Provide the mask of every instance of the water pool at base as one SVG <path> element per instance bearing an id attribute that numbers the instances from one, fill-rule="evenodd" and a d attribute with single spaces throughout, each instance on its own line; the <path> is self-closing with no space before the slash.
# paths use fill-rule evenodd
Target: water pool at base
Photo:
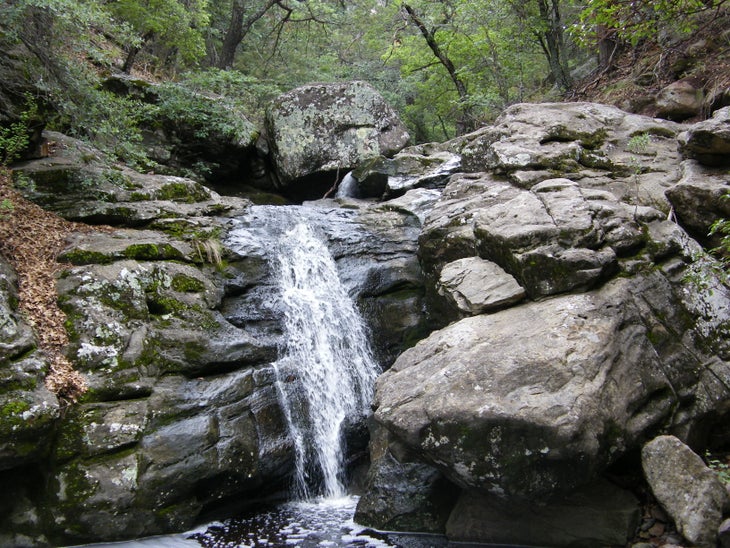
<path id="1" fill-rule="evenodd" d="M 267 547 L 272 548 L 297 547 L 312 548 L 316 547 L 335 548 L 349 547 L 366 548 L 442 548 L 454 545 L 441 536 L 378 532 L 357 524 L 353 520 L 358 497 L 346 496 L 332 499 L 322 499 L 310 502 L 288 502 L 244 516 L 211 523 L 183 534 L 152 537 L 133 541 L 87 545 L 88 548 L 170 548 L 201 547 L 208 548 Z"/>

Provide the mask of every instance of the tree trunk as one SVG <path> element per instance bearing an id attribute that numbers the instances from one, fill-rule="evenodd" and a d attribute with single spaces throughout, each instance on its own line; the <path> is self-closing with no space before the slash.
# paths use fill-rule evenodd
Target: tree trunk
<path id="1" fill-rule="evenodd" d="M 221 48 L 221 52 L 217 62 L 217 67 L 223 69 L 229 69 L 233 64 L 236 51 L 239 45 L 255 23 L 264 16 L 269 9 L 275 5 L 279 4 L 282 0 L 268 0 L 261 6 L 259 10 L 251 14 L 251 16 L 244 20 L 246 9 L 245 0 L 232 0 L 231 18 Z"/>
<path id="2" fill-rule="evenodd" d="M 549 63 L 550 72 L 557 85 L 566 90 L 570 88 L 572 83 L 566 64 L 564 53 L 564 42 L 563 29 L 559 6 L 559 0 L 538 0 L 538 5 L 541 17 L 547 23 L 547 30 L 542 33 L 542 45 Z"/>
<path id="3" fill-rule="evenodd" d="M 408 3 L 401 4 L 411 20 L 419 30 L 423 36 L 432 52 L 447 71 L 456 89 L 459 99 L 461 111 L 456 123 L 456 132 L 458 136 L 468 132 L 471 128 L 471 120 L 468 107 L 468 92 L 465 84 L 459 77 L 453 63 L 450 59 L 440 47 L 435 39 L 435 34 L 432 30 L 428 29 L 423 21 Z"/>
<path id="4" fill-rule="evenodd" d="M 608 69 L 613 63 L 614 56 L 617 49 L 618 43 L 615 31 L 604 26 L 599 26 L 597 30 L 598 40 L 598 47 L 599 65 L 601 69 Z"/>
<path id="5" fill-rule="evenodd" d="M 151 31 L 142 36 L 141 41 L 139 46 L 131 46 L 128 52 L 124 63 L 122 67 L 122 72 L 126 74 L 130 73 L 134 63 L 138 54 L 144 46 L 144 44 L 150 40 L 155 34 Z"/>
<path id="6" fill-rule="evenodd" d="M 222 43 L 221 50 L 217 65 L 220 69 L 227 69 L 232 66 L 236 50 L 243 38 L 243 19 L 245 12 L 244 0 L 233 0 L 232 5 L 230 22 Z"/>

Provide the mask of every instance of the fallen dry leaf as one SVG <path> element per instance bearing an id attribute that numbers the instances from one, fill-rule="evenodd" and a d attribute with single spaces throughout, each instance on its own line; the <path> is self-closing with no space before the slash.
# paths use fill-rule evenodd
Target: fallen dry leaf
<path id="1" fill-rule="evenodd" d="M 94 230 L 91 226 L 67 221 L 26 200 L 12 187 L 11 172 L 7 169 L 0 169 L 0 203 L 11 204 L 0 211 L 0 252 L 10 263 L 18 274 L 19 297 L 19 308 L 35 331 L 42 351 L 46 354 L 50 366 L 45 385 L 63 401 L 70 402 L 75 401 L 86 391 L 86 383 L 81 374 L 75 370 L 63 353 L 63 349 L 68 343 L 68 336 L 64 326 L 65 314 L 58 306 L 55 284 L 55 275 L 63 267 L 57 260 L 57 255 L 65 248 L 67 236 L 73 232 Z"/>

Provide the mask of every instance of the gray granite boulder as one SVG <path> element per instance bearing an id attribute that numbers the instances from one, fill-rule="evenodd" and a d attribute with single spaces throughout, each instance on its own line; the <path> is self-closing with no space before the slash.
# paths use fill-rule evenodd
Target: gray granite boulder
<path id="1" fill-rule="evenodd" d="M 676 81 L 661 89 L 655 98 L 655 105 L 658 117 L 664 118 L 675 121 L 682 121 L 699 115 L 702 110 L 705 98 L 704 91 L 697 81 L 690 78 L 686 78 L 681 80 Z"/>
<path id="2" fill-rule="evenodd" d="M 712 393 L 712 403 L 728 398 L 727 388 L 718 379 L 727 379 L 730 371 L 726 362 L 705 362 L 699 349 L 692 351 L 666 342 L 659 333 L 670 333 L 687 343 L 698 336 L 690 325 L 677 325 L 682 305 L 681 289 L 673 289 L 662 275 L 655 274 L 612 282 L 595 292 L 560 297 L 461 320 L 435 333 L 400 356 L 392 368 L 378 380 L 375 419 L 426 461 L 433 463 L 451 480 L 459 486 L 510 496 L 541 496 L 587 483 L 626 450 L 639 444 L 649 429 L 681 420 L 687 421 L 710 412 L 715 403 L 681 405 L 673 386 L 682 386 L 685 393 Z M 715 309 L 714 347 L 723 346 L 723 320 L 728 305 L 726 293 L 721 307 Z"/>
<path id="3" fill-rule="evenodd" d="M 274 100 L 267 113 L 266 123 L 272 159 L 281 189 L 284 193 L 300 199 L 321 198 L 336 181 L 360 162 L 378 156 L 392 156 L 407 144 L 410 136 L 394 111 L 370 85 L 363 82 L 348 82 L 333 84 L 309 84 L 286 93 Z M 306 177 L 311 177 L 306 181 L 301 180 Z"/>
<path id="4" fill-rule="evenodd" d="M 730 218 L 730 184 L 730 178 L 724 169 L 705 166 L 694 160 L 688 160 L 682 163 L 682 177 L 677 184 L 667 190 L 666 195 L 672 204 L 674 212 L 678 220 L 692 236 L 710 247 L 719 245 L 722 235 L 710 235 L 712 224 L 720 219 Z"/>

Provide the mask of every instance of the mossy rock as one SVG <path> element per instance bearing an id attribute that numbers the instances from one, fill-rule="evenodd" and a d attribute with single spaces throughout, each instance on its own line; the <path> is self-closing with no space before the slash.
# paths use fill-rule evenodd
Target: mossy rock
<path id="1" fill-rule="evenodd" d="M 107 453 L 116 452 L 136 444 L 141 438 L 147 422 L 147 399 L 137 399 L 118 402 L 86 404 L 79 404 L 70 409 L 58 429 L 58 436 L 54 449 L 54 456 L 57 461 L 65 461 L 76 456 L 90 457 Z"/>
<path id="2" fill-rule="evenodd" d="M 17 467 L 42 458 L 47 454 L 52 431 L 60 414 L 59 405 L 56 396 L 48 391 L 42 383 L 32 390 L 17 389 L 0 395 L 0 469 Z"/>
<path id="3" fill-rule="evenodd" d="M 141 243 L 139 244 L 133 244 L 125 248 L 122 253 L 125 258 L 141 261 L 166 260 L 179 260 L 185 258 L 179 249 L 168 243 Z"/>
<path id="4" fill-rule="evenodd" d="M 198 183 L 191 181 L 181 180 L 162 185 L 155 193 L 156 199 L 165 200 L 169 200 L 187 203 L 201 202 L 211 199 L 211 194 L 207 189 Z"/>

